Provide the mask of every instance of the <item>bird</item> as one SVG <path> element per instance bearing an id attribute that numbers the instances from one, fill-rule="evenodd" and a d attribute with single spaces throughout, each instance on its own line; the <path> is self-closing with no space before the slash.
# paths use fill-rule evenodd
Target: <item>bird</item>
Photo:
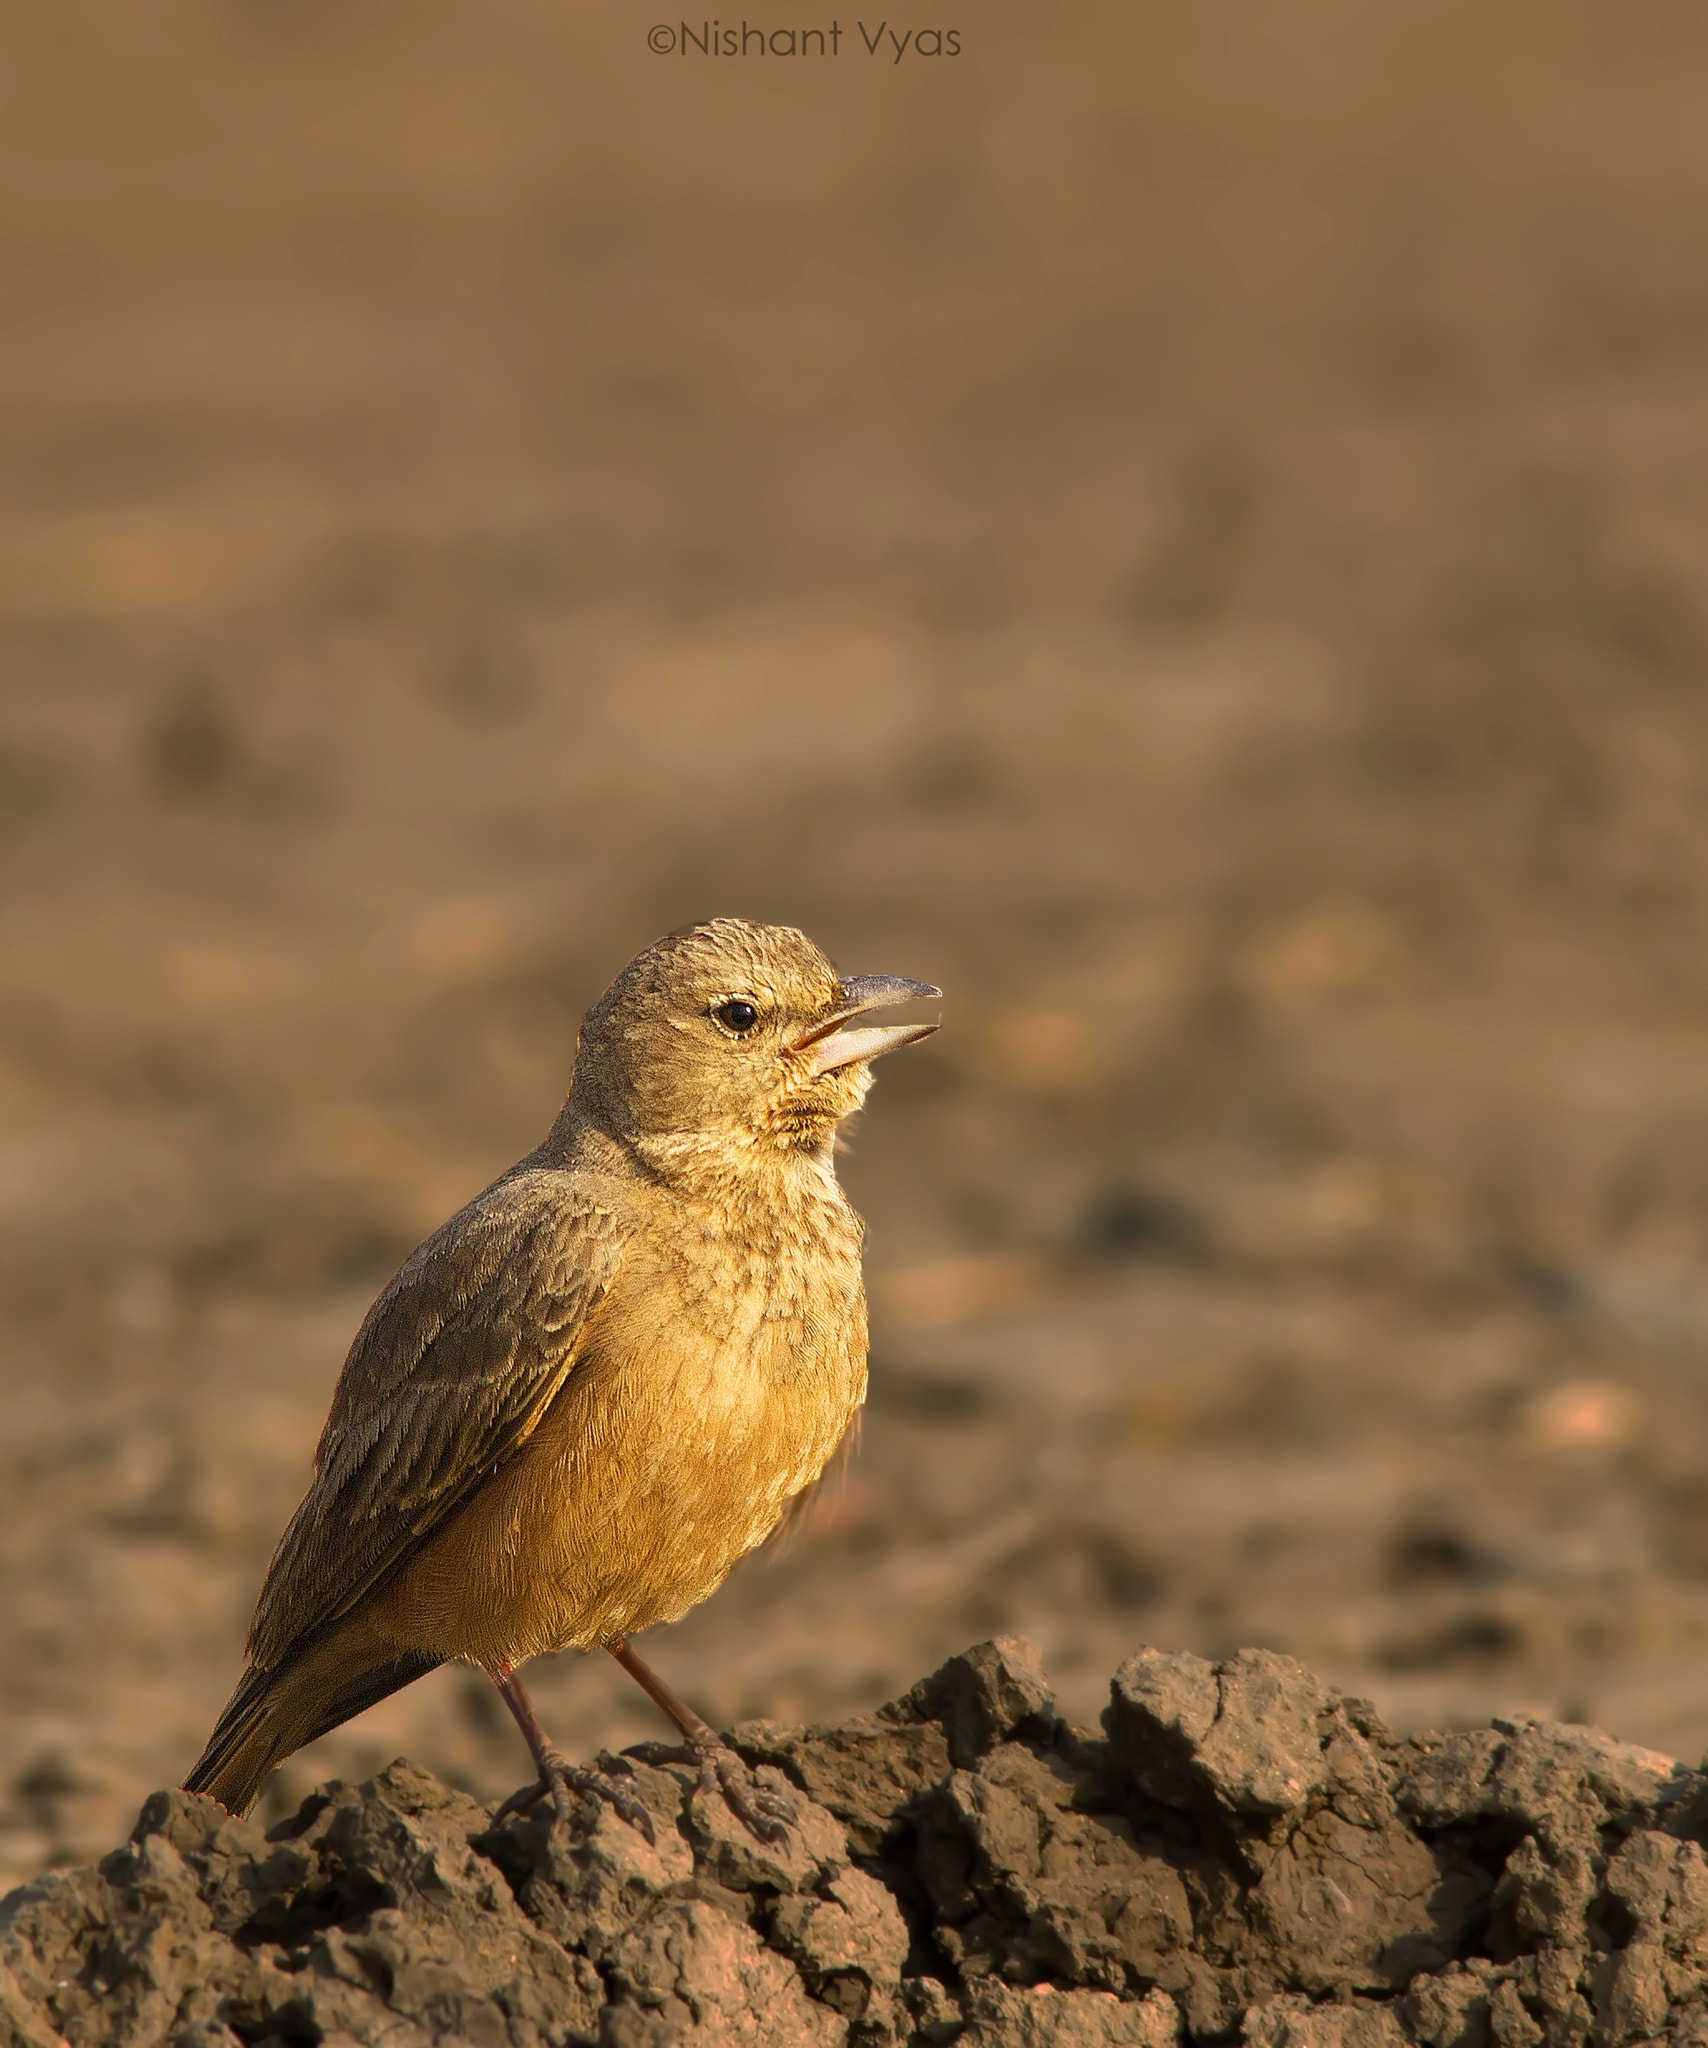
<path id="1" fill-rule="evenodd" d="M 870 1021 L 874 1013 L 942 992 L 900 975 L 845 976 L 797 929 L 722 916 L 678 930 L 641 950 L 584 1017 L 568 1095 L 544 1140 L 412 1252 L 367 1312 L 341 1370 L 307 1490 L 271 1556 L 245 1647 L 246 1669 L 184 1786 L 242 1815 L 286 1757 L 445 1662 L 465 1660 L 489 1676 L 522 1732 L 538 1775 L 500 1814 L 549 1798 L 567 1819 L 575 1792 L 597 1795 L 650 1835 L 647 1809 L 610 1774 L 572 1767 L 546 1735 L 519 1672 L 531 1657 L 568 1648 L 609 1651 L 675 1724 L 702 1777 L 759 1837 L 781 1839 L 794 1809 L 768 1789 L 633 1648 L 630 1638 L 697 1606 L 809 1493 L 857 1420 L 868 1382 L 863 1228 L 834 1171 L 838 1129 L 865 1102 L 876 1058 L 934 1033 L 936 1020 Z"/>

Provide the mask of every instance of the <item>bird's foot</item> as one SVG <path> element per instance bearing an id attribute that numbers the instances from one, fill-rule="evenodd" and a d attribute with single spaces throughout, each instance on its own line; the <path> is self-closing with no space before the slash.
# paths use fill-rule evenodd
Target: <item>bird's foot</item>
<path id="1" fill-rule="evenodd" d="M 545 1776 L 508 1797 L 496 1811 L 495 1821 L 501 1822 L 511 1814 L 529 1811 L 544 1798 L 551 1797 L 558 1819 L 567 1822 L 573 1815 L 572 1793 L 586 1793 L 603 1802 L 656 1846 L 656 1831 L 652 1813 L 634 1790 L 600 1771 L 570 1764 L 556 1750 L 547 1753 Z"/>
<path id="2" fill-rule="evenodd" d="M 730 1809 L 758 1840 L 777 1847 L 788 1843 L 790 1826 L 798 1823 L 799 1811 L 792 1800 L 760 1783 L 746 1761 L 722 1740 L 692 1741 L 689 1746 L 700 1765 L 700 1791 L 707 1796 L 721 1795 Z"/>

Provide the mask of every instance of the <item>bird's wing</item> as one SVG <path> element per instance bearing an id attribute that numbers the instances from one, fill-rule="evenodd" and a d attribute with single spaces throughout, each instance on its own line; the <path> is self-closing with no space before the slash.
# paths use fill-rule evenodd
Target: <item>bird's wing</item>
<path id="1" fill-rule="evenodd" d="M 626 1231 L 617 1210 L 565 1194 L 564 1176 L 542 1171 L 509 1176 L 414 1253 L 370 1310 L 346 1361 L 316 1456 L 316 1477 L 273 1554 L 250 1633 L 247 1653 L 262 1667 L 276 1666 L 309 1635 L 344 1614 L 395 1574 L 525 1444 L 575 1366 L 591 1316 L 621 1263 Z"/>

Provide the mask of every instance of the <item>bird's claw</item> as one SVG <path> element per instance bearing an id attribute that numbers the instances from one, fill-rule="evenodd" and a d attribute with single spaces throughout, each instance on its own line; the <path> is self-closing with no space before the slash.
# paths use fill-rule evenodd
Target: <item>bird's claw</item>
<path id="1" fill-rule="evenodd" d="M 496 1811 L 495 1821 L 501 1822 L 511 1814 L 529 1811 L 542 1799 L 551 1797 L 558 1820 L 569 1821 L 573 1815 L 572 1793 L 587 1793 L 607 1805 L 656 1847 L 656 1830 L 652 1814 L 635 1791 L 601 1772 L 584 1766 L 574 1766 L 555 1754 L 548 1761 L 548 1775 L 510 1795 Z"/>
<path id="2" fill-rule="evenodd" d="M 494 1824 L 501 1823 L 512 1815 L 528 1812 L 552 1791 L 552 1787 L 543 1778 L 512 1793 L 495 1809 Z"/>
<path id="3" fill-rule="evenodd" d="M 700 1763 L 700 1791 L 707 1796 L 721 1795 L 728 1806 L 756 1838 L 774 1847 L 788 1844 L 790 1827 L 798 1822 L 798 1809 L 790 1798 L 759 1783 L 751 1767 L 724 1742 L 691 1745 Z"/>

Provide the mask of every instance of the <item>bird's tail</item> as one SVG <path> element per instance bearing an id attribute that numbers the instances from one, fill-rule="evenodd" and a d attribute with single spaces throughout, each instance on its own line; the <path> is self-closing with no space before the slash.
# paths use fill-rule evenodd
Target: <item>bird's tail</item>
<path id="1" fill-rule="evenodd" d="M 305 1646 L 285 1663 L 269 1671 L 252 1665 L 242 1678 L 183 1788 L 210 1795 L 235 1814 L 248 1813 L 269 1773 L 289 1755 L 436 1667 L 444 1659 L 426 1653 L 411 1653 L 377 1663 L 353 1658 L 351 1642 L 337 1631 Z"/>

